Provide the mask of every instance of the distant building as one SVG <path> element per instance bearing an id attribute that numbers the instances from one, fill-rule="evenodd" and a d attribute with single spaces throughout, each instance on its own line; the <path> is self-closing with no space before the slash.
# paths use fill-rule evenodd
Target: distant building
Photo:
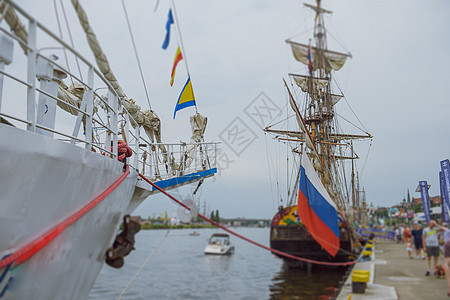
<path id="1" fill-rule="evenodd" d="M 440 221 L 442 217 L 442 210 L 440 206 L 435 206 L 437 207 L 432 207 L 430 211 L 431 218 L 435 220 L 439 220 Z M 415 216 L 414 221 L 418 221 L 425 222 L 425 216 L 423 212 L 419 212 L 421 213 L 416 213 Z"/>
<path id="2" fill-rule="evenodd" d="M 440 196 L 430 196 L 430 203 L 434 205 L 439 205 L 441 204 L 441 200 Z M 422 204 L 422 198 L 412 198 L 412 200 L 411 202 L 416 205 L 421 204 Z"/>

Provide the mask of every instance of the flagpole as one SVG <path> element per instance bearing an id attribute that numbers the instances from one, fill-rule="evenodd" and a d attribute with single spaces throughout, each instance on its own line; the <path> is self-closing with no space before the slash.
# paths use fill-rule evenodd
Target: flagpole
<path id="1" fill-rule="evenodd" d="M 183 56 L 185 63 L 188 76 L 190 79 L 190 74 L 187 59 L 187 54 L 185 50 L 182 36 L 179 24 L 179 22 L 175 6 L 175 4 L 174 0 L 172 0 L 171 3 L 174 15 L 176 27 L 177 27 L 177 39 L 180 45 L 181 45 L 181 49 L 183 54 Z M 195 100 L 195 105 L 196 113 L 198 113 L 196 102 Z M 192 82 L 191 80 L 191 86 L 193 90 Z"/>

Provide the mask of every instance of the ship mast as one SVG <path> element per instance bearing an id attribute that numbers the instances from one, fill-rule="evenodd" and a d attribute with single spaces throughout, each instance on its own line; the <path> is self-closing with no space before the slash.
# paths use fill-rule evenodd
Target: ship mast
<path id="1" fill-rule="evenodd" d="M 341 69 L 351 54 L 327 50 L 327 38 L 323 15 L 333 13 L 321 7 L 321 0 L 316 0 L 316 5 L 303 4 L 315 12 L 313 36 L 313 40 L 310 39 L 308 44 L 297 43 L 289 39 L 285 41 L 290 45 L 294 58 L 308 67 L 307 75 L 293 74 L 288 74 L 307 97 L 301 110 L 285 82 L 288 93 L 290 106 L 295 114 L 299 130 L 286 131 L 273 129 L 269 125 L 264 131 L 277 135 L 278 140 L 304 143 L 308 149 L 309 155 L 313 159 L 313 164 L 321 179 L 324 186 L 339 209 L 351 206 L 355 207 L 356 203 L 349 204 L 348 200 L 355 202 L 354 187 L 352 189 L 352 195 L 347 194 L 346 201 L 344 198 L 339 170 L 338 160 L 345 159 L 353 160 L 359 157 L 352 150 L 351 157 L 342 154 L 341 147 L 348 147 L 350 140 L 372 138 L 366 131 L 364 135 L 337 133 L 334 106 L 344 96 L 332 93 L 331 85 L 332 71 L 337 71 Z"/>
<path id="2" fill-rule="evenodd" d="M 305 120 L 310 127 L 313 142 L 317 145 L 317 149 L 319 153 L 321 165 L 324 166 L 322 173 L 319 171 L 324 186 L 328 187 L 328 190 L 332 190 L 331 174 L 329 168 L 325 167 L 330 165 L 331 161 L 330 155 L 331 151 L 331 146 L 328 141 L 329 129 L 329 123 L 335 114 L 328 114 L 327 99 L 327 95 L 329 92 L 330 73 L 325 70 L 324 55 L 324 50 L 326 50 L 326 32 L 323 19 L 323 13 L 332 13 L 321 8 L 321 0 L 316 0 L 317 6 L 304 4 L 316 12 L 314 31 L 315 49 L 316 58 L 315 61 L 316 67 L 312 65 L 311 40 L 308 48 L 310 65 L 309 66 L 309 88 L 310 102 L 307 116 Z M 317 88 L 315 81 L 323 82 L 322 88 Z M 313 67 L 316 69 L 317 77 L 314 76 Z M 338 204 L 337 199 L 333 200 Z"/>
<path id="3" fill-rule="evenodd" d="M 319 79 L 325 79 L 324 76 L 325 75 L 322 68 L 323 66 L 323 59 L 322 50 L 324 47 L 323 43 L 324 43 L 326 36 L 326 32 L 323 26 L 323 20 L 321 12 L 320 4 L 321 0 L 316 0 L 317 6 L 316 17 L 315 19 L 316 21 L 314 29 L 314 36 L 317 41 L 316 46 L 318 50 L 318 63 Z M 321 120 L 317 120 L 317 121 L 313 119 L 311 125 L 312 128 L 319 127 L 320 125 L 320 137 L 317 139 L 318 141 L 323 140 L 324 134 L 324 129 L 320 122 Z M 319 90 L 318 99 L 312 99 L 314 104 L 316 104 L 320 112 L 322 108 L 320 101 L 321 94 Z M 320 143 L 320 148 L 322 164 L 325 165 L 324 144 Z M 322 183 L 325 184 L 324 179 L 322 173 Z M 312 76 L 312 72 L 310 72 L 310 76 Z"/>

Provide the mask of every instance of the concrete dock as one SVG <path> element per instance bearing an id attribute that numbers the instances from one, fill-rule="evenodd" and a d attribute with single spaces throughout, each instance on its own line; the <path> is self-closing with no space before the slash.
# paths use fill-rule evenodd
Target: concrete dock
<path id="1" fill-rule="evenodd" d="M 433 275 L 433 269 L 430 276 L 425 276 L 426 270 L 426 260 L 409 258 L 406 249 L 406 244 L 384 239 L 375 239 L 374 245 L 374 249 L 371 260 L 367 262 L 362 262 L 355 265 L 354 270 L 369 270 L 371 273 L 371 277 L 364 294 L 358 294 L 352 293 L 352 288 L 351 275 L 347 280 L 337 298 L 339 300 L 348 300 L 351 293 L 351 300 L 393 299 L 407 300 L 418 299 L 450 299 L 447 295 L 447 289 L 445 277 L 438 278 Z M 439 257 L 439 263 L 443 265 L 443 257 Z M 432 263 L 431 268 L 434 268 Z"/>

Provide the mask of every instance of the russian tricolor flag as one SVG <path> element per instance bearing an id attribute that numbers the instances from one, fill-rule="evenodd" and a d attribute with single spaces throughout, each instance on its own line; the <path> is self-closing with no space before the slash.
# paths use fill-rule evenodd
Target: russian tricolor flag
<path id="1" fill-rule="evenodd" d="M 332 200 L 322 183 L 305 151 L 303 151 L 301 165 L 301 170 L 299 186 L 298 203 L 298 214 L 301 220 L 313 237 L 330 255 L 335 256 L 340 248 L 339 235 L 339 229 L 336 205 Z"/>
<path id="2" fill-rule="evenodd" d="M 307 59 L 308 57 L 308 64 L 309 74 L 312 75 L 312 67 L 311 52 L 311 43 L 310 41 L 308 48 Z"/>

